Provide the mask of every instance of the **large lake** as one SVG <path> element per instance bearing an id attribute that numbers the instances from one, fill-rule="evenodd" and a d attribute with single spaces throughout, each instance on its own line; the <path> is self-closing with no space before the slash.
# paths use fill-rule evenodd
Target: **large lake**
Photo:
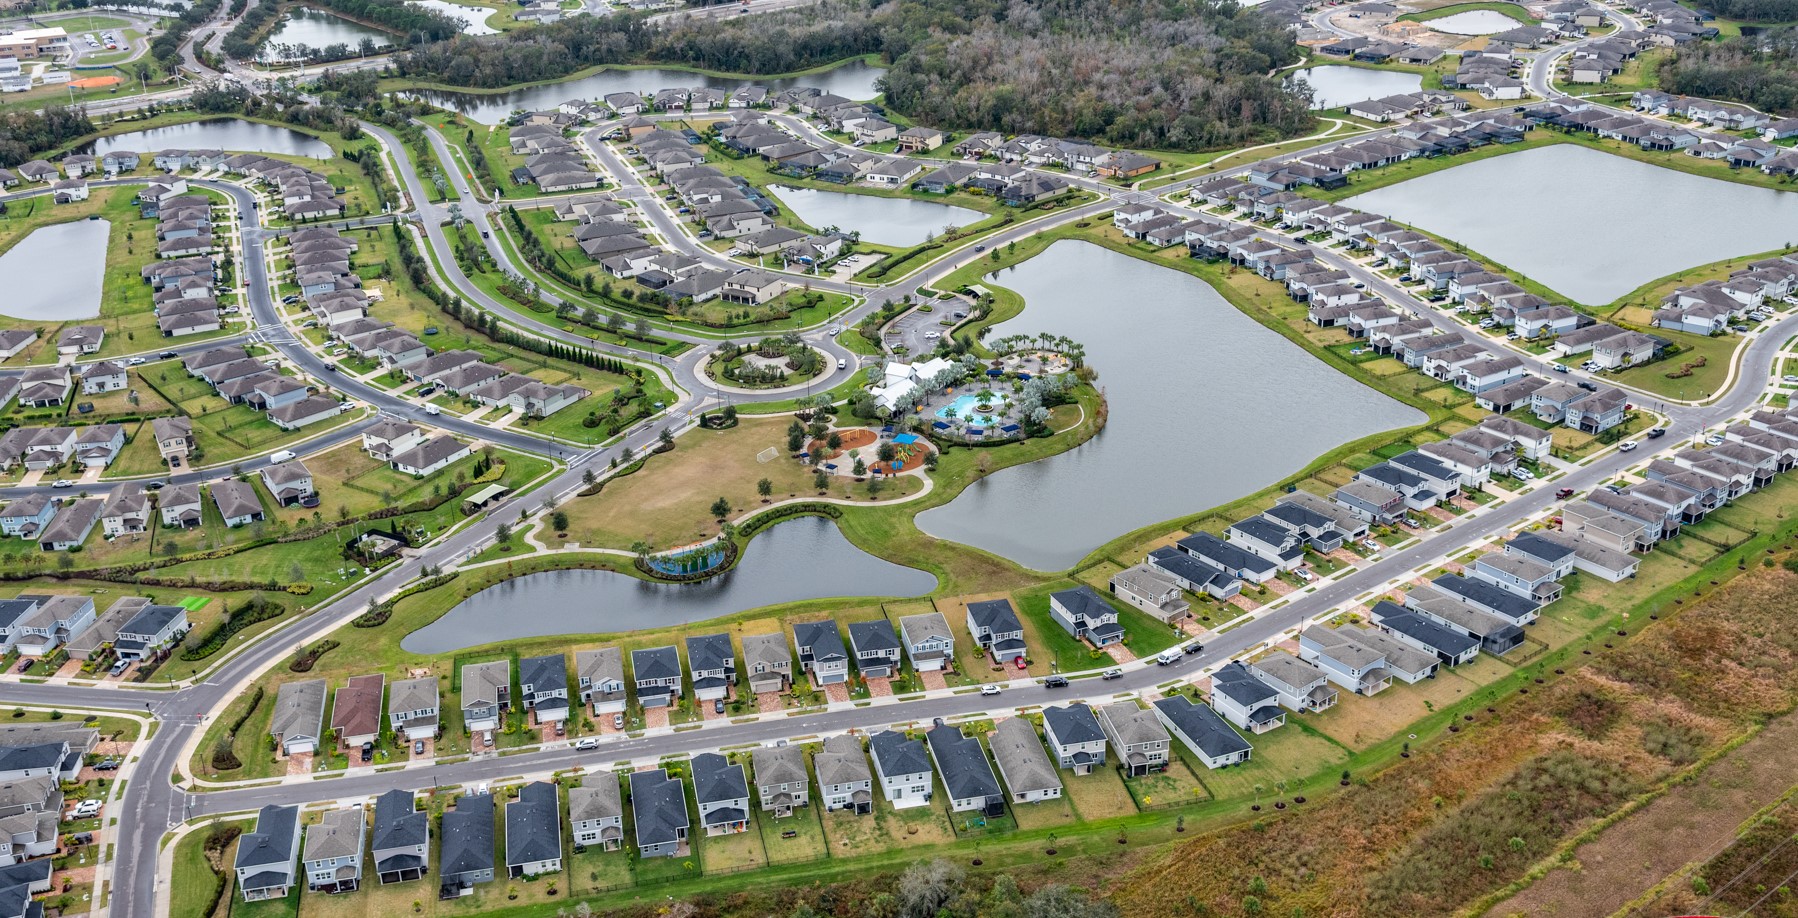
<path id="1" fill-rule="evenodd" d="M 288 60 L 305 57 L 302 48 L 318 50 L 341 44 L 355 51 L 365 38 L 373 41 L 377 47 L 388 47 L 394 42 L 394 35 L 322 10 L 296 5 L 288 9 L 283 15 L 282 23 L 267 37 L 257 51 L 261 60 Z"/>
<path id="2" fill-rule="evenodd" d="M 1651 281 L 1687 268 L 1779 248 L 1798 239 L 1798 194 L 1748 186 L 1659 167 L 1572 144 L 1559 144 L 1479 160 L 1349 198 L 1343 204 L 1384 215 L 1462 244 L 1582 304 L 1605 305 Z"/>
<path id="3" fill-rule="evenodd" d="M 230 118 L 220 118 L 101 137 L 81 150 L 97 157 L 119 150 L 150 154 L 171 149 L 215 149 L 228 151 L 300 156 L 329 159 L 333 154 L 332 148 L 323 141 L 290 128 Z"/>
<path id="4" fill-rule="evenodd" d="M 1067 453 L 1006 469 L 975 483 L 951 502 L 917 515 L 918 528 L 933 536 L 973 545 L 1040 571 L 1066 570 L 1101 544 L 1130 530 L 1236 500 L 1295 472 L 1319 455 L 1352 439 L 1422 422 L 1424 414 L 1347 378 L 1285 338 L 1244 315 L 1207 284 L 1194 277 L 1083 242 L 1057 241 L 1044 254 L 989 278 L 1023 295 L 1027 304 L 1020 316 L 994 327 L 991 338 L 1014 333 L 1064 335 L 1082 343 L 1109 403 L 1108 424 L 1095 438 Z"/>
<path id="5" fill-rule="evenodd" d="M 0 287 L 7 293 L 0 301 L 0 314 L 27 320 L 60 321 L 96 317 L 100 312 L 110 222 L 103 220 L 82 220 L 48 225 L 32 231 L 0 257 Z M 39 202 L 48 207 L 48 198 Z"/>
<path id="6" fill-rule="evenodd" d="M 868 100 L 879 94 L 875 84 L 886 70 L 858 60 L 825 71 L 787 79 L 769 79 L 718 77 L 675 68 L 607 69 L 577 80 L 496 93 L 478 93 L 443 91 L 417 91 L 411 94 L 438 106 L 452 109 L 484 124 L 502 123 L 514 111 L 551 109 L 569 100 L 599 100 L 609 93 L 632 91 L 647 95 L 662 89 L 701 86 L 732 90 L 749 83 L 764 87 L 773 93 L 797 86 L 811 87 L 852 100 Z"/>
<path id="7" fill-rule="evenodd" d="M 465 600 L 436 621 L 404 637 L 401 648 L 411 653 L 433 655 L 498 641 L 562 634 L 591 634 L 666 628 L 778 603 L 837 597 L 910 597 L 928 594 L 938 585 L 935 576 L 872 556 L 851 544 L 828 518 L 802 517 L 775 525 L 752 540 L 734 570 L 697 584 L 661 584 L 607 571 L 571 570 L 532 574 L 490 587 Z"/>
<path id="8" fill-rule="evenodd" d="M 1472 10 L 1430 20 L 1425 23 L 1432 30 L 1459 35 L 1489 35 L 1507 31 L 1526 24 L 1500 12 L 1489 10 Z"/>
<path id="9" fill-rule="evenodd" d="M 941 235 L 948 226 L 965 227 L 986 218 L 986 214 L 971 209 L 928 201 L 775 185 L 772 190 L 798 218 L 815 228 L 835 227 L 842 232 L 859 231 L 861 240 L 882 245 L 908 247 L 924 242 L 932 234 Z"/>
<path id="10" fill-rule="evenodd" d="M 486 24 L 486 20 L 495 13 L 493 9 L 452 3 L 445 0 L 407 0 L 413 5 L 422 7 L 460 21 L 464 24 L 463 34 L 475 36 L 496 34 L 498 30 Z"/>
<path id="11" fill-rule="evenodd" d="M 1392 71 L 1384 71 L 1341 65 L 1324 65 L 1301 71 L 1294 78 L 1303 78 L 1314 90 L 1312 109 L 1325 109 L 1342 107 L 1353 103 L 1400 94 L 1418 92 L 1422 86 L 1422 77 L 1417 74 Z"/>

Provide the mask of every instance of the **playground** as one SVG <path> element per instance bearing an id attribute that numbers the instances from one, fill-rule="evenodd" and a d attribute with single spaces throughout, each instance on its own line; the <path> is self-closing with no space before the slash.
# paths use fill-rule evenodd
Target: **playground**
<path id="1" fill-rule="evenodd" d="M 849 428 L 832 431 L 839 438 L 839 447 L 831 452 L 825 440 L 813 440 L 806 449 L 810 455 L 826 454 L 821 466 L 827 472 L 837 475 L 853 475 L 853 462 L 860 458 L 869 474 L 885 476 L 898 475 L 924 468 L 932 447 L 920 436 L 908 433 L 892 434 L 890 427 L 879 433 L 866 428 Z M 893 458 L 885 461 L 880 458 L 882 443 L 890 439 Z"/>

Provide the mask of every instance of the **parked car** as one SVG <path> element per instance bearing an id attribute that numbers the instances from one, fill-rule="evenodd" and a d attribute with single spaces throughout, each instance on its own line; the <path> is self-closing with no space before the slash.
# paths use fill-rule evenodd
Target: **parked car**
<path id="1" fill-rule="evenodd" d="M 1579 388 L 1589 391 L 1597 391 L 1597 385 L 1589 381 L 1582 380 L 1577 384 Z"/>
<path id="2" fill-rule="evenodd" d="M 1371 551 L 1380 551 L 1383 547 L 1379 542 L 1370 538 L 1362 540 L 1361 545 L 1365 548 Z"/>
<path id="3" fill-rule="evenodd" d="M 981 687 L 980 694 L 984 696 L 995 696 L 1001 694 L 1001 687 L 995 684 L 988 684 Z"/>
<path id="4" fill-rule="evenodd" d="M 372 762 L 374 749 L 374 742 L 366 742 L 361 745 L 360 754 L 360 761 L 365 764 Z"/>
<path id="5" fill-rule="evenodd" d="M 143 485 L 143 489 L 147 491 L 154 491 L 159 490 L 166 486 L 166 481 L 158 479 L 148 482 Z"/>
<path id="6" fill-rule="evenodd" d="M 1070 684 L 1068 679 L 1064 676 L 1060 675 L 1053 675 L 1046 678 L 1044 682 L 1045 687 L 1050 688 L 1059 688 L 1066 687 Z"/>
<path id="7" fill-rule="evenodd" d="M 177 352 L 173 351 L 165 351 L 160 354 L 158 359 L 173 359 L 179 356 Z"/>
<path id="8" fill-rule="evenodd" d="M 425 748 L 425 744 L 423 740 L 416 740 L 413 745 L 413 755 L 420 755 L 424 754 Z"/>
<path id="9" fill-rule="evenodd" d="M 24 659 L 16 669 L 16 672 L 22 674 L 30 671 L 36 663 L 36 659 Z"/>
<path id="10" fill-rule="evenodd" d="M 1704 442 L 1708 445 L 1713 446 L 1717 446 L 1723 444 L 1725 437 L 1714 434 L 1707 437 Z"/>
<path id="11" fill-rule="evenodd" d="M 599 748 L 599 742 L 597 738 L 587 737 L 577 741 L 574 747 L 578 750 L 592 750 Z"/>
<path id="12" fill-rule="evenodd" d="M 1565 364 L 1552 364 L 1553 371 L 1559 373 L 1566 373 L 1570 372 L 1568 367 Z"/>
<path id="13" fill-rule="evenodd" d="M 713 709 L 716 714 L 723 714 L 725 711 L 725 704 L 723 698 L 714 699 L 714 704 Z"/>
<path id="14" fill-rule="evenodd" d="M 1202 653 L 1204 649 L 1204 645 L 1196 640 L 1187 644 L 1181 649 L 1184 653 L 1189 655 Z"/>
<path id="15" fill-rule="evenodd" d="M 109 674 L 113 677 L 118 677 L 128 669 L 130 665 L 130 661 L 124 660 L 119 660 L 109 669 Z"/>
<path id="16" fill-rule="evenodd" d="M 615 713 L 612 721 L 614 729 L 623 730 L 625 723 L 625 718 L 623 713 Z"/>
<path id="17" fill-rule="evenodd" d="M 1521 468 L 1516 468 L 1511 473 L 1512 477 L 1520 481 L 1529 481 L 1534 479 L 1535 475 L 1527 469 Z"/>
<path id="18" fill-rule="evenodd" d="M 1123 674 L 1121 669 L 1112 668 L 1103 672 L 1101 678 L 1108 681 L 1122 678 Z"/>
<path id="19" fill-rule="evenodd" d="M 65 479 L 56 479 L 51 487 L 59 489 L 70 488 L 74 485 L 72 481 Z"/>
<path id="20" fill-rule="evenodd" d="M 1315 575 L 1307 568 L 1300 567 L 1293 571 L 1295 577 L 1302 581 L 1307 583 L 1311 582 L 1315 579 Z"/>
<path id="21" fill-rule="evenodd" d="M 139 356 L 137 357 L 130 358 L 128 364 L 132 366 L 138 366 L 147 363 L 147 358 Z"/>

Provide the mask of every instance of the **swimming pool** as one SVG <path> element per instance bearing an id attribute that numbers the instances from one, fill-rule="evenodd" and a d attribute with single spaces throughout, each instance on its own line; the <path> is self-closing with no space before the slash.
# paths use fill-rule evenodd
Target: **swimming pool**
<path id="1" fill-rule="evenodd" d="M 965 394 L 956 397 L 953 401 L 934 412 L 938 418 L 948 418 L 952 412 L 957 417 L 966 420 L 973 420 L 976 413 L 975 408 L 981 401 L 975 394 Z M 994 416 L 988 415 L 980 419 L 989 424 L 994 422 Z"/>

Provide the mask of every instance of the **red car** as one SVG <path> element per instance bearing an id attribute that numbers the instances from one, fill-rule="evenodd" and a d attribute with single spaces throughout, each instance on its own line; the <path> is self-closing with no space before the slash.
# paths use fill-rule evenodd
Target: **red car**
<path id="1" fill-rule="evenodd" d="M 1561 488 L 1556 493 L 1557 499 L 1566 499 L 1572 497 L 1576 491 L 1572 488 Z"/>

